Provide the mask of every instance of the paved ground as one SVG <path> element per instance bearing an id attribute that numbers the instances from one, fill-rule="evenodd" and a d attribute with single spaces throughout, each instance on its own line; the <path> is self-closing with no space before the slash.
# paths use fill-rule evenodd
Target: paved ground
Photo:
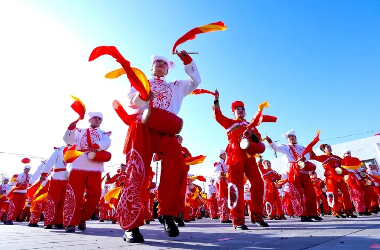
<path id="1" fill-rule="evenodd" d="M 184 228 L 180 228 L 180 236 L 176 238 L 168 238 L 163 231 L 163 226 L 156 222 L 143 227 L 141 231 L 145 238 L 145 244 L 128 244 L 122 240 L 123 231 L 117 225 L 113 225 L 109 222 L 101 223 L 94 221 L 88 222 L 86 231 L 68 235 L 61 230 L 45 230 L 41 228 L 29 228 L 26 223 L 16 223 L 12 226 L 0 225 L 0 249 L 68 249 L 72 250 L 103 249 L 210 249 L 218 248 L 229 249 L 280 249 L 285 250 L 310 249 L 314 250 L 325 249 L 353 249 L 357 250 L 364 249 L 380 249 L 380 215 L 368 217 L 362 217 L 355 219 L 337 219 L 326 215 L 323 222 L 302 223 L 297 219 L 290 219 L 283 221 L 270 221 L 270 228 L 260 228 L 249 223 L 250 231 L 235 231 L 232 226 L 205 219 L 189 223 Z"/>

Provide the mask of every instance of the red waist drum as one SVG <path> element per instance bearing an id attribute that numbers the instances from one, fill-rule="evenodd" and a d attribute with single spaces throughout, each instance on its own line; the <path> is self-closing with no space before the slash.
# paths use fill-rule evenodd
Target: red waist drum
<path id="1" fill-rule="evenodd" d="M 110 152 L 103 150 L 102 151 L 92 152 L 88 153 L 88 158 L 93 161 L 102 162 L 106 162 L 110 161 L 110 160 L 112 156 Z"/>
<path id="2" fill-rule="evenodd" d="M 240 145 L 241 149 L 245 150 L 248 154 L 252 155 L 261 154 L 265 151 L 265 145 L 261 142 L 254 142 L 249 138 L 243 138 L 240 143 Z"/>
<path id="3" fill-rule="evenodd" d="M 149 107 L 143 112 L 142 119 L 142 123 L 149 127 L 150 128 L 159 132 L 169 134 L 179 134 L 181 130 L 183 125 L 183 121 L 181 118 L 174 114 L 166 110 L 158 108 L 153 107 Z"/>

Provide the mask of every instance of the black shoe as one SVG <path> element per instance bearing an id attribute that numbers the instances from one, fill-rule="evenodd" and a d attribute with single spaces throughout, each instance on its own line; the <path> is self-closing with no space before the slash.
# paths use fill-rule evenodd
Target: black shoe
<path id="1" fill-rule="evenodd" d="M 112 220 L 112 224 L 116 224 L 117 222 L 117 220 Z M 79 227 L 78 226 L 78 228 L 79 228 Z"/>
<path id="2" fill-rule="evenodd" d="M 163 224 L 164 224 L 163 216 L 159 216 L 158 218 L 160 223 Z"/>
<path id="3" fill-rule="evenodd" d="M 69 226 L 65 228 L 65 232 L 68 233 L 74 233 L 75 231 L 75 226 Z"/>
<path id="4" fill-rule="evenodd" d="M 58 229 L 63 229 L 64 228 L 63 224 L 57 224 L 53 226 L 55 227 L 53 228 Z"/>
<path id="5" fill-rule="evenodd" d="M 150 221 L 145 221 L 146 226 L 147 225 L 150 224 Z"/>
<path id="6" fill-rule="evenodd" d="M 44 229 L 52 229 L 54 227 L 51 225 L 48 225 L 44 226 Z"/>
<path id="7" fill-rule="evenodd" d="M 232 221 L 230 220 L 224 220 L 226 221 L 221 221 L 221 223 L 232 223 Z"/>
<path id="8" fill-rule="evenodd" d="M 197 217 L 197 219 L 202 219 L 202 217 Z"/>
<path id="9" fill-rule="evenodd" d="M 237 230 L 248 230 L 248 227 L 245 225 L 237 225 L 239 226 L 234 226 L 234 229 Z"/>
<path id="10" fill-rule="evenodd" d="M 369 212 L 361 212 L 360 211 L 359 216 L 368 216 L 373 215 Z"/>
<path id="11" fill-rule="evenodd" d="M 313 220 L 307 216 L 301 216 L 301 222 L 313 222 Z"/>
<path id="12" fill-rule="evenodd" d="M 4 224 L 7 225 L 13 225 L 13 221 L 9 220 L 11 221 L 5 221 Z"/>
<path id="13" fill-rule="evenodd" d="M 344 214 L 341 214 L 340 216 L 341 218 L 345 218 L 348 217 Z"/>
<path id="14" fill-rule="evenodd" d="M 178 227 L 184 227 L 185 225 L 184 221 L 179 217 L 174 217 L 174 221 L 178 224 Z"/>
<path id="15" fill-rule="evenodd" d="M 346 215 L 348 216 L 346 217 L 357 218 L 357 216 L 353 214 L 349 214 L 350 215 Z"/>
<path id="16" fill-rule="evenodd" d="M 104 220 L 99 220 L 99 222 L 104 222 Z"/>
<path id="17" fill-rule="evenodd" d="M 255 224 L 259 226 L 260 227 L 269 227 L 268 223 L 267 223 L 262 220 L 263 221 L 255 221 Z"/>
<path id="18" fill-rule="evenodd" d="M 218 220 L 220 218 L 216 217 L 213 217 L 212 220 Z"/>
<path id="19" fill-rule="evenodd" d="M 82 231 L 86 230 L 86 221 L 81 220 L 78 226 L 78 229 Z"/>
<path id="20" fill-rule="evenodd" d="M 314 216 L 316 217 L 310 217 L 316 221 L 320 221 L 324 220 L 320 217 L 318 216 Z"/>
<path id="21" fill-rule="evenodd" d="M 339 215 L 335 215 L 336 218 L 340 218 L 340 216 Z"/>
<path id="22" fill-rule="evenodd" d="M 133 228 L 135 229 L 125 231 L 125 233 L 123 237 L 123 240 L 128 242 L 129 243 L 143 243 L 144 241 L 143 235 L 140 232 L 138 226 L 137 228 Z"/>
<path id="23" fill-rule="evenodd" d="M 178 228 L 174 222 L 173 217 L 171 216 L 164 216 L 164 230 L 166 234 L 170 237 L 177 237 L 179 235 L 179 231 Z"/>
<path id="24" fill-rule="evenodd" d="M 29 223 L 28 226 L 31 227 L 38 227 L 40 226 L 36 223 Z"/>

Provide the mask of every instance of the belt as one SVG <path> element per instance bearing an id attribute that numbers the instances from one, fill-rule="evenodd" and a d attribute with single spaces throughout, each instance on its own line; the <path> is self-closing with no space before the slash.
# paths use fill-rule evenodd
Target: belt
<path id="1" fill-rule="evenodd" d="M 66 168 L 62 168 L 58 169 L 54 169 L 53 172 L 61 172 L 66 171 Z"/>

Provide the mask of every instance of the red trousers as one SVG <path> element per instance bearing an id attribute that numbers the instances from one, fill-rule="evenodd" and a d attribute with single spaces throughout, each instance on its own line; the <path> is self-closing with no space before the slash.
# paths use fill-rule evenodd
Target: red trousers
<path id="1" fill-rule="evenodd" d="M 142 226 L 145 222 L 144 213 L 144 203 L 149 197 L 147 192 L 151 170 L 150 164 L 152 159 L 153 153 L 158 153 L 161 159 L 161 175 L 160 184 L 158 188 L 159 212 L 160 215 L 176 216 L 185 210 L 185 205 L 183 193 L 183 186 L 186 181 L 187 175 L 187 171 L 183 156 L 181 152 L 181 148 L 175 136 L 162 133 L 150 129 L 142 123 L 134 122 L 129 127 L 126 142 L 126 149 L 125 147 L 127 170 L 128 175 L 122 189 L 122 193 L 117 211 L 117 218 L 122 229 L 127 230 Z"/>
<path id="2" fill-rule="evenodd" d="M 217 200 L 215 196 L 215 194 L 213 194 L 212 197 L 210 197 L 207 201 L 207 207 L 209 211 L 209 216 L 210 218 L 214 218 L 218 217 L 218 211 Z"/>
<path id="3" fill-rule="evenodd" d="M 100 199 L 101 193 L 101 172 L 81 171 L 75 169 L 71 171 L 66 190 L 63 212 L 63 223 L 65 227 L 70 226 L 75 226 L 79 224 L 81 220 L 85 221 L 90 219 L 93 214 Z M 86 190 L 86 195 L 84 196 L 85 188 Z"/>
<path id="4" fill-rule="evenodd" d="M 9 204 L 7 217 L 7 221 L 15 220 L 21 211 L 25 206 L 25 202 L 27 197 L 26 193 L 13 193 Z"/>
<path id="5" fill-rule="evenodd" d="M 288 181 L 289 187 L 289 193 L 291 202 L 296 216 L 309 216 L 313 217 L 318 216 L 315 190 L 308 173 L 300 172 L 293 182 Z M 303 196 L 306 198 L 304 203 Z"/>
<path id="6" fill-rule="evenodd" d="M 347 180 L 347 184 L 349 188 L 351 198 L 355 207 L 355 210 L 360 213 L 365 212 L 370 209 L 370 200 L 367 200 L 367 204 L 366 205 L 365 195 L 359 180 L 354 173 L 349 172 Z"/>
<path id="7" fill-rule="evenodd" d="M 320 204 L 322 203 L 323 207 L 323 213 L 325 214 L 329 214 L 330 212 L 329 206 L 325 195 L 323 194 L 321 194 L 316 196 L 317 210 L 320 215 L 322 212 Z"/>
<path id="8" fill-rule="evenodd" d="M 44 225 L 56 225 L 63 224 L 63 211 L 66 189 L 68 181 L 62 180 L 56 180 L 52 179 L 50 183 L 48 194 L 45 206 L 44 213 Z"/>
<path id="9" fill-rule="evenodd" d="M 108 216 L 109 212 L 110 211 L 112 210 L 109 204 L 105 202 L 104 198 L 105 197 L 101 198 L 99 205 L 99 220 L 105 220 L 109 218 Z"/>
<path id="10" fill-rule="evenodd" d="M 373 194 L 371 202 L 372 209 L 374 209 L 378 210 L 380 207 L 380 187 L 373 184 L 371 187 L 372 191 L 373 189 Z"/>
<path id="11" fill-rule="evenodd" d="M 9 202 L 5 202 L 8 200 L 0 200 L 0 221 L 2 221 L 2 219 L 3 215 L 7 213 L 9 204 Z"/>
<path id="12" fill-rule="evenodd" d="M 228 190 L 227 181 L 225 177 L 221 177 L 216 183 L 217 203 L 217 209 L 220 220 L 221 221 L 226 221 L 230 219 L 230 210 L 228 206 Z"/>
<path id="13" fill-rule="evenodd" d="M 229 166 L 229 177 L 228 192 L 229 190 L 228 199 L 228 205 L 231 212 L 231 216 L 233 220 L 233 225 L 236 226 L 245 224 L 245 218 L 244 213 L 245 209 L 244 192 L 244 173 L 252 185 L 251 186 L 251 193 L 250 214 L 251 220 L 262 221 L 263 213 L 264 183 L 260 173 L 254 156 L 250 158 L 247 157 L 236 163 Z"/>
<path id="14" fill-rule="evenodd" d="M 265 182 L 265 196 L 264 201 L 267 214 L 269 218 L 273 218 L 277 215 L 278 216 L 283 216 L 284 214 L 282 207 L 281 201 L 278 190 L 275 187 L 273 182 Z"/>
<path id="15" fill-rule="evenodd" d="M 284 200 L 285 206 L 285 210 L 288 216 L 293 216 L 294 214 L 294 212 L 289 192 L 285 192 Z"/>
<path id="16" fill-rule="evenodd" d="M 31 212 L 30 218 L 30 222 L 31 224 L 38 223 L 40 220 L 41 215 L 44 209 L 45 203 L 46 202 L 36 202 L 38 203 L 33 203 L 30 210 Z"/>
<path id="17" fill-rule="evenodd" d="M 21 221 L 29 221 L 29 219 L 31 215 L 30 206 L 26 207 L 23 208 L 21 212 L 18 219 Z"/>
<path id="18" fill-rule="evenodd" d="M 326 176 L 327 197 L 330 207 L 332 207 L 332 211 L 333 215 L 340 215 L 341 213 L 340 206 L 338 200 L 339 194 L 338 189 L 342 194 L 344 212 L 347 214 L 352 214 L 353 212 L 353 207 L 350 199 L 350 195 L 347 187 L 346 184 L 343 179 L 337 180 L 329 176 Z"/>

